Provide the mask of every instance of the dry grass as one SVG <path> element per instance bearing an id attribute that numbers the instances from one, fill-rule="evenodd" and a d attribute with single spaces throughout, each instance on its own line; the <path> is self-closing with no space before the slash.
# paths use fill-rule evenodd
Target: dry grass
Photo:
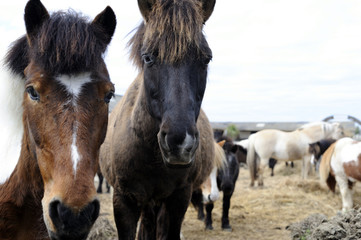
<path id="1" fill-rule="evenodd" d="M 275 240 L 290 239 L 290 232 L 284 228 L 292 223 L 301 221 L 313 213 L 320 213 L 330 217 L 334 216 L 341 208 L 341 198 L 338 191 L 335 195 L 327 189 L 320 186 L 317 175 L 310 176 L 309 180 L 302 180 L 300 166 L 302 162 L 296 162 L 296 167 L 293 169 L 286 167 L 282 162 L 276 165 L 274 177 L 270 177 L 270 172 L 266 171 L 265 183 L 265 187 L 261 188 L 249 188 L 250 179 L 248 170 L 241 168 L 239 178 L 237 182 L 236 190 L 232 198 L 230 213 L 230 223 L 233 229 L 233 232 L 226 232 L 221 230 L 221 223 L 222 205 L 221 201 L 216 202 L 213 212 L 213 231 L 205 231 L 203 222 L 197 220 L 197 213 L 191 205 L 189 208 L 184 219 L 182 231 L 185 240 L 195 240 L 203 239 L 207 240 L 234 239 L 241 240 L 266 239 Z M 111 195 L 104 194 L 99 196 L 101 201 L 101 218 L 107 218 L 112 226 L 115 228 L 112 213 L 112 204 Z M 359 207 L 361 203 L 361 186 L 357 183 L 354 198 L 355 206 Z"/>

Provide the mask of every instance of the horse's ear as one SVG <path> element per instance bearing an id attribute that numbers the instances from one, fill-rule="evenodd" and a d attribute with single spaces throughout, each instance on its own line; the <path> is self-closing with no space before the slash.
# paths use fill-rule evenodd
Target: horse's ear
<path id="1" fill-rule="evenodd" d="M 138 0 L 138 6 L 142 15 L 146 22 L 148 21 L 150 12 L 151 12 L 152 8 L 154 4 L 155 0 Z"/>
<path id="2" fill-rule="evenodd" d="M 91 24 L 94 27 L 102 33 L 103 34 L 99 35 L 106 44 L 109 44 L 114 34 L 116 26 L 116 17 L 114 12 L 111 7 L 107 6 L 102 12 L 97 15 Z"/>
<path id="3" fill-rule="evenodd" d="M 32 38 L 37 34 L 37 32 L 45 20 L 49 19 L 49 14 L 45 7 L 44 6 L 40 1 L 41 0 L 31 0 L 26 4 L 24 17 L 26 29 L 29 41 L 31 42 Z"/>
<path id="4" fill-rule="evenodd" d="M 217 1 L 213 0 L 202 0 L 202 7 L 204 20 L 203 21 L 204 23 L 208 20 L 212 13 L 215 5 L 215 2 Z"/>
<path id="5" fill-rule="evenodd" d="M 224 143 L 225 145 L 226 140 L 222 140 L 222 141 L 216 143 L 221 147 L 223 147 Z"/>

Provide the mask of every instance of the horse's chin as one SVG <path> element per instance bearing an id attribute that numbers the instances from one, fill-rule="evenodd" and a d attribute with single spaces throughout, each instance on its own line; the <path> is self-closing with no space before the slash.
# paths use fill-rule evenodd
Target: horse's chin
<path id="1" fill-rule="evenodd" d="M 192 165 L 194 161 L 194 157 L 190 157 L 190 158 L 185 160 L 184 158 L 180 157 L 165 157 L 163 154 L 163 160 L 166 166 L 166 167 L 174 169 L 181 169 L 188 168 Z"/>

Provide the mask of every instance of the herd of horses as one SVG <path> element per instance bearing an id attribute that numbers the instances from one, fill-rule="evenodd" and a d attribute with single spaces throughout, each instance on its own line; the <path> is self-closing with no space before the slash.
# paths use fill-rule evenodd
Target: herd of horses
<path id="1" fill-rule="evenodd" d="M 258 178 L 258 184 L 263 185 L 263 172 L 270 159 L 285 160 L 303 159 L 304 167 L 303 176 L 307 177 L 307 168 L 310 155 L 309 144 L 328 138 L 338 139 L 343 132 L 339 125 L 323 123 L 306 125 L 290 134 L 275 130 L 260 131 L 249 138 L 246 148 L 236 145 L 229 139 L 215 139 L 208 119 L 201 107 L 207 81 L 208 64 L 212 58 L 212 52 L 203 33 L 203 26 L 213 12 L 216 0 L 138 0 L 138 5 L 144 21 L 140 24 L 130 42 L 131 58 L 139 70 L 138 75 L 113 111 L 108 117 L 108 105 L 115 91 L 103 57 L 108 45 L 111 41 L 116 27 L 116 15 L 109 5 L 91 21 L 74 11 L 59 11 L 50 14 L 39 0 L 29 0 L 25 7 L 24 15 L 26 34 L 12 44 L 5 58 L 1 77 L 7 90 L 1 110 L 2 116 L 0 196 L 0 239 L 53 239 L 59 240 L 86 239 L 92 226 L 99 215 L 100 205 L 94 185 L 94 176 L 100 170 L 113 189 L 114 218 L 120 239 L 164 239 L 179 239 L 183 219 L 190 202 L 199 209 L 199 218 L 205 218 L 206 229 L 212 229 L 212 215 L 213 204 L 219 197 L 219 191 L 223 191 L 222 229 L 231 230 L 228 216 L 230 201 L 238 176 L 240 163 L 247 161 L 252 179 L 252 186 Z M 329 184 L 333 176 L 339 184 L 344 201 L 344 210 L 353 206 L 349 190 L 355 180 L 361 180 L 361 165 L 360 144 L 350 139 L 338 140 L 333 146 L 329 162 L 320 165 Z M 204 204 L 207 212 L 204 217 Z"/>

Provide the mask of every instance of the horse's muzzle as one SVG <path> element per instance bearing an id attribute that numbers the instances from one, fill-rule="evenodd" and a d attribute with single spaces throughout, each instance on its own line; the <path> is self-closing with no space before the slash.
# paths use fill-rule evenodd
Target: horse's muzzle
<path id="1" fill-rule="evenodd" d="M 90 203 L 81 210 L 79 212 L 75 212 L 70 208 L 62 203 L 58 200 L 53 200 L 49 205 L 49 215 L 51 219 L 56 230 L 56 232 L 50 232 L 49 235 L 52 240 L 81 240 L 86 239 L 92 226 L 99 215 L 100 205 L 99 201 L 95 199 L 94 201 Z"/>
<path id="2" fill-rule="evenodd" d="M 164 132 L 159 133 L 159 144 L 164 162 L 167 167 L 174 168 L 187 168 L 191 166 L 193 162 L 195 157 L 195 153 L 198 147 L 199 143 L 199 138 L 197 133 L 193 136 L 186 134 L 185 138 L 183 137 L 182 141 L 177 140 L 178 136 L 175 136 L 171 134 L 167 134 Z"/>

